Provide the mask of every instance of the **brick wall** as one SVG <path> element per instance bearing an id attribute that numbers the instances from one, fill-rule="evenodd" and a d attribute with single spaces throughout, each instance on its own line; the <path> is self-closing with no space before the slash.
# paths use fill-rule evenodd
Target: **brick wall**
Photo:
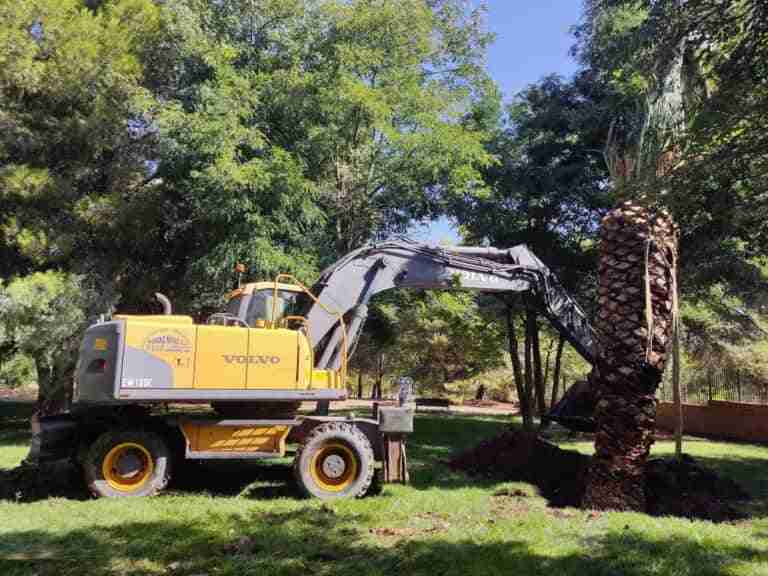
<path id="1" fill-rule="evenodd" d="M 709 401 L 708 405 L 697 405 L 683 404 L 683 412 L 684 432 L 688 434 L 761 442 L 768 441 L 768 405 L 749 404 L 723 401 Z M 660 402 L 658 406 L 657 415 L 657 427 L 663 430 L 670 431 L 674 430 L 676 420 L 673 403 Z"/>

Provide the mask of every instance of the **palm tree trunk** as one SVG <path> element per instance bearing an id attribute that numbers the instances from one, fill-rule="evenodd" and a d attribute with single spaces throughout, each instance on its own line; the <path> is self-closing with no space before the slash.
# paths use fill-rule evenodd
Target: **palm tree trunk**
<path id="1" fill-rule="evenodd" d="M 597 390 L 595 453 L 588 475 L 584 501 L 585 508 L 645 511 L 644 468 L 654 438 L 656 407 L 655 393 L 665 366 L 672 334 L 672 264 L 676 250 L 676 232 L 671 218 L 664 212 L 656 213 L 636 203 L 626 202 L 606 215 L 602 222 L 599 275 L 599 312 L 596 323 L 599 359 L 593 375 Z"/>

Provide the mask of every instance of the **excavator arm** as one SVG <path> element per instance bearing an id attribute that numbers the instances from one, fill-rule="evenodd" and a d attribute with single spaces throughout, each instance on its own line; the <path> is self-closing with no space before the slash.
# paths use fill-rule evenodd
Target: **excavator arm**
<path id="1" fill-rule="evenodd" d="M 320 303 L 312 303 L 306 315 L 312 344 L 315 349 L 316 368 L 338 368 L 341 358 L 342 328 L 336 318 L 323 308 L 334 310 L 347 317 L 347 338 L 349 350 L 353 351 L 368 312 L 368 303 L 375 294 L 394 288 L 445 289 L 466 289 L 499 294 L 521 292 L 528 292 L 540 312 L 545 315 L 560 334 L 590 363 L 594 363 L 594 333 L 585 313 L 563 288 L 552 272 L 524 245 L 503 249 L 484 247 L 438 247 L 406 241 L 390 241 L 363 247 L 350 253 L 322 272 L 320 279 L 313 289 Z"/>

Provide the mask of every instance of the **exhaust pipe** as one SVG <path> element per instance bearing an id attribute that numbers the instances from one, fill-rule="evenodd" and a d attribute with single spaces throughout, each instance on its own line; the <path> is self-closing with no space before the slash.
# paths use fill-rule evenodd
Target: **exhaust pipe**
<path id="1" fill-rule="evenodd" d="M 172 315 L 172 305 L 169 299 L 163 294 L 159 292 L 155 294 L 156 299 L 162 304 L 163 308 L 163 315 Z"/>

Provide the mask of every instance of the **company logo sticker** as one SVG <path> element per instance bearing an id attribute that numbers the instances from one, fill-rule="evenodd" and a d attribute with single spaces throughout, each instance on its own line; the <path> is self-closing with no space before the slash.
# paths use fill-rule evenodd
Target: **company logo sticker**
<path id="1" fill-rule="evenodd" d="M 151 334 L 144 340 L 143 349 L 148 352 L 190 353 L 192 349 L 191 341 L 185 335 L 178 331 L 172 330 L 163 330 Z"/>

